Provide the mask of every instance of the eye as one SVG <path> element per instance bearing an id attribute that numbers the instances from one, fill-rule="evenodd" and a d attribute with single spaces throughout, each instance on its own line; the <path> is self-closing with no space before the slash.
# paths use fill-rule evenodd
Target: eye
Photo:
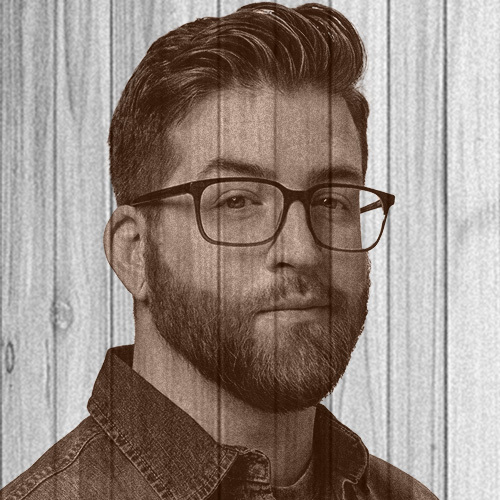
<path id="1" fill-rule="evenodd" d="M 252 205 L 260 205 L 262 204 L 258 197 L 255 193 L 247 192 L 243 193 L 228 193 L 220 197 L 216 204 L 216 208 L 223 208 L 236 210 L 241 209 L 248 208 Z"/>
<path id="2" fill-rule="evenodd" d="M 323 207 L 332 210 L 347 210 L 347 206 L 339 198 L 330 196 L 320 196 L 314 203 L 315 206 Z"/>
<path id="3" fill-rule="evenodd" d="M 249 204 L 251 204 L 251 200 L 246 197 L 242 195 L 234 195 L 223 200 L 219 203 L 219 207 L 225 207 L 233 209 L 239 209 L 243 208 Z"/>

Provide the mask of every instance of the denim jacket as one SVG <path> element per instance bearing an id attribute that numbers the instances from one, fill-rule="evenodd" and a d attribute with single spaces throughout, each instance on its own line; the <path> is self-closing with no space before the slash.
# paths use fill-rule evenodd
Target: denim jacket
<path id="1" fill-rule="evenodd" d="M 191 418 L 132 369 L 133 345 L 109 349 L 88 403 L 89 417 L 51 448 L 30 468 L 3 489 L 0 493 L 1 500 L 104 499 L 175 499 L 179 500 L 238 499 L 270 500 L 274 498 L 270 481 L 270 462 L 262 452 L 237 446 L 220 445 Z M 313 451 L 318 499 L 359 499 L 420 500 L 436 498 L 427 488 L 413 478 L 385 461 L 370 455 L 359 437 L 336 419 L 324 406 L 318 404 L 315 421 Z"/>

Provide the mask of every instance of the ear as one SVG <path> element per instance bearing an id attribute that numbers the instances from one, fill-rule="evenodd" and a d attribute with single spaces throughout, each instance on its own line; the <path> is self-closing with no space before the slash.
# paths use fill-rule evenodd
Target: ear
<path id="1" fill-rule="evenodd" d="M 122 205 L 117 208 L 106 225 L 104 236 L 104 246 L 107 259 L 110 265 L 123 284 L 137 301 L 146 301 L 148 294 L 145 267 L 144 251 L 145 247 L 146 225 L 144 218 L 138 210 L 128 205 Z"/>

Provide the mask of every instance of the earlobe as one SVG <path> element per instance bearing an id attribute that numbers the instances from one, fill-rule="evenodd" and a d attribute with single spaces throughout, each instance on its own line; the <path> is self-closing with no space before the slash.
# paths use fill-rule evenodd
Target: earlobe
<path id="1" fill-rule="evenodd" d="M 115 210 L 107 224 L 104 234 L 104 246 L 107 259 L 116 274 L 127 289 L 137 301 L 145 301 L 147 297 L 147 286 L 144 254 L 146 231 L 145 220 L 138 210 L 128 205 L 122 205 Z"/>

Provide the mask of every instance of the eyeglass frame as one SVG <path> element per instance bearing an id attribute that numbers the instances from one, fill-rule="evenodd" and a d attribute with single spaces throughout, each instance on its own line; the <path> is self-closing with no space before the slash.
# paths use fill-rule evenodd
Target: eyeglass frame
<path id="1" fill-rule="evenodd" d="M 266 244 L 276 239 L 283 227 L 291 204 L 296 201 L 300 201 L 303 205 L 306 212 L 306 219 L 308 227 L 316 244 L 329 250 L 353 253 L 366 252 L 374 248 L 380 240 L 384 229 L 390 208 L 395 202 L 395 195 L 359 185 L 344 183 L 325 183 L 317 184 L 305 190 L 291 190 L 274 180 L 250 177 L 222 177 L 198 180 L 157 190 L 137 197 L 128 205 L 133 206 L 141 206 L 184 194 L 189 194 L 193 197 L 198 228 L 203 238 L 210 243 L 221 246 L 242 247 L 251 247 Z M 254 243 L 234 243 L 222 242 L 212 239 L 206 234 L 201 220 L 200 205 L 202 193 L 209 186 L 217 183 L 230 182 L 242 182 L 240 181 L 267 184 L 278 188 L 283 196 L 283 206 L 281 218 L 277 228 L 272 236 L 262 241 Z M 343 249 L 333 248 L 323 243 L 318 239 L 312 226 L 310 211 L 311 200 L 315 192 L 325 187 L 338 187 L 355 188 L 373 193 L 380 199 L 384 213 L 384 218 L 378 238 L 371 246 L 365 249 Z M 377 201 L 361 209 L 361 213 L 380 207 Z"/>

